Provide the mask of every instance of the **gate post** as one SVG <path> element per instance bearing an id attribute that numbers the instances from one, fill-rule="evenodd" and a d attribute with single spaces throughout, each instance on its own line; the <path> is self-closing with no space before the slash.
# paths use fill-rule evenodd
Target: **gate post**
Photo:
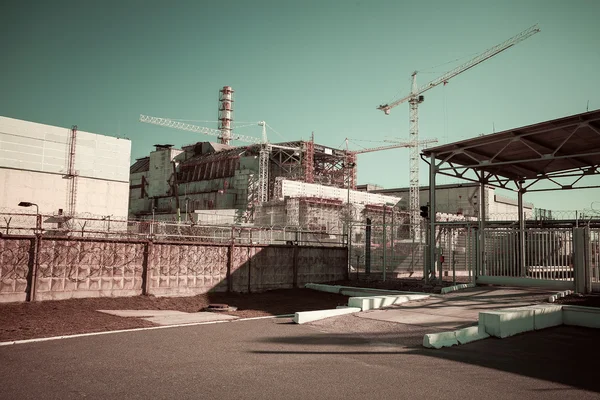
<path id="1" fill-rule="evenodd" d="M 575 292 L 585 294 L 591 292 L 590 255 L 590 251 L 589 240 L 590 236 L 588 227 L 581 228 L 573 228 L 573 272 L 574 276 Z"/>

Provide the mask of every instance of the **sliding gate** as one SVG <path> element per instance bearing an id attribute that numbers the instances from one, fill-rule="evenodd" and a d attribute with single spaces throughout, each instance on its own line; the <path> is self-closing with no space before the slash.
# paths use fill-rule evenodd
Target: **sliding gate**
<path id="1" fill-rule="evenodd" d="M 574 245 L 573 228 L 554 227 L 544 228 L 525 228 L 524 233 L 524 250 L 521 252 L 520 233 L 519 229 L 510 227 L 490 227 L 484 229 L 483 246 L 484 251 L 481 252 L 477 282 L 482 283 L 545 287 L 563 289 L 574 289 L 574 272 L 575 250 L 586 252 L 585 248 L 576 249 Z"/>

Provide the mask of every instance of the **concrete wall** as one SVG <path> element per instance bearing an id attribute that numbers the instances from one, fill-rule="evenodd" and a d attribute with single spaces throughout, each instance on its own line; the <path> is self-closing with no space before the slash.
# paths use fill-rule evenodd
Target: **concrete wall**
<path id="1" fill-rule="evenodd" d="M 0 302 L 25 301 L 32 292 L 34 300 L 47 300 L 73 298 L 115 296 L 133 296 L 143 294 L 162 296 L 185 296 L 217 291 L 230 291 L 243 292 L 296 287 L 309 282 L 327 282 L 347 278 L 347 249 L 338 247 L 267 246 L 218 245 L 191 243 L 62 238 L 51 239 L 47 238 L 5 236 L 0 239 Z"/>
<path id="2" fill-rule="evenodd" d="M 35 202 L 39 207 L 40 213 L 47 214 L 56 214 L 60 208 L 66 213 L 68 209 L 68 185 L 69 181 L 60 175 L 21 170 L 0 169 L 0 207 L 16 210 L 19 202 L 24 201 Z M 129 194 L 129 183 L 79 177 L 77 181 L 76 214 L 100 216 L 110 215 L 117 219 L 126 219 L 128 206 L 127 201 Z M 30 212 L 35 213 L 35 208 L 26 209 L 20 209 L 19 212 Z"/>

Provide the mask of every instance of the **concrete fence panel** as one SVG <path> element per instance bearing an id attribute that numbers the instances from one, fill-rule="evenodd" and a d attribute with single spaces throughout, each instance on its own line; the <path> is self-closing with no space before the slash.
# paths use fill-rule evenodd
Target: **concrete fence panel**
<path id="1" fill-rule="evenodd" d="M 25 301 L 28 282 L 28 275 L 33 263 L 34 239 L 25 238 L 27 239 L 12 239 L 0 240 L 0 302 L 6 302 Z"/>
<path id="2" fill-rule="evenodd" d="M 144 245 L 140 243 L 123 243 L 108 241 L 71 240 L 54 239 L 50 240 L 41 240 L 37 267 L 34 300 L 51 300 L 71 298 L 113 296 L 131 296 L 141 294 L 141 289 Z"/>
<path id="3" fill-rule="evenodd" d="M 271 245 L 245 245 L 180 242 L 166 242 L 81 238 L 53 238 L 14 236 L 5 236 L 0 239 L 0 302 L 6 302 L 111 296 L 133 296 L 143 294 L 161 296 L 188 296 L 210 292 L 226 291 L 241 292 L 257 292 L 273 289 L 299 287 L 309 282 L 327 282 L 347 278 L 347 249 L 339 247 L 315 247 Z"/>
<path id="4" fill-rule="evenodd" d="M 227 291 L 227 282 L 228 246 L 213 246 L 194 244 L 154 243 L 153 250 L 149 256 L 148 279 L 149 283 L 148 294 L 163 296 L 186 296 L 206 293 L 210 291 Z"/>

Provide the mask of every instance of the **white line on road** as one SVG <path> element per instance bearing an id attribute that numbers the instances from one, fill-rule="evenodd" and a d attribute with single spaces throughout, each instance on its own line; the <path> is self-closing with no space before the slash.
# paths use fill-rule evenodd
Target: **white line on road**
<path id="1" fill-rule="evenodd" d="M 267 319 L 293 317 L 295 314 L 285 314 L 283 315 L 269 316 L 255 317 L 231 320 L 226 320 L 202 322 L 191 323 L 160 326 L 128 329 L 108 331 L 95 332 L 79 334 L 57 336 L 31 339 L 0 342 L 0 346 L 6 346 L 20 344 L 32 343 L 74 338 L 119 333 L 144 331 L 170 328 L 185 327 L 201 325 L 205 325 L 223 323 L 236 322 Z"/>

